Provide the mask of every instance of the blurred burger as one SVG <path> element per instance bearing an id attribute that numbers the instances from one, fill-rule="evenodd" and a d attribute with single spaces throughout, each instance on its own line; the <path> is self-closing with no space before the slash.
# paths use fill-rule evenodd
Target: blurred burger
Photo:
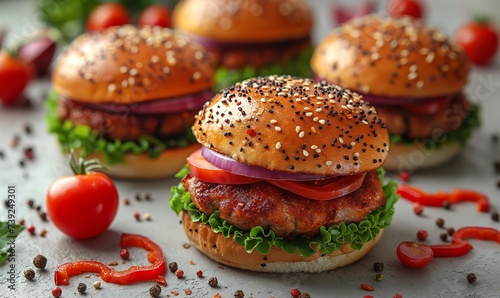
<path id="1" fill-rule="evenodd" d="M 103 31 L 84 34 L 72 42 L 60 56 L 54 68 L 52 79 L 54 91 L 48 101 L 48 112 L 49 130 L 56 134 L 64 149 L 73 149 L 85 157 L 97 157 L 110 167 L 112 176 L 126 178 L 158 178 L 172 175 L 182 167 L 187 156 L 198 147 L 190 130 L 195 115 L 207 100 L 213 96 L 215 65 L 203 47 L 167 29 L 158 27 L 145 27 L 141 29 L 128 25 L 121 27 L 113 27 Z"/>
<path id="2" fill-rule="evenodd" d="M 216 57 L 220 66 L 216 74 L 217 91 L 249 77 L 279 73 L 307 77 L 312 75 L 309 64 L 312 51 L 310 34 L 313 24 L 312 12 L 307 0 L 210 0 L 183 0 L 178 3 L 173 12 L 173 23 L 175 27 L 193 40 L 202 44 Z"/>
<path id="3" fill-rule="evenodd" d="M 378 241 L 384 228 L 388 227 L 392 218 L 396 186 L 394 182 L 384 185 L 382 165 L 389 150 L 388 132 L 373 108 L 364 103 L 360 96 L 335 85 L 289 76 L 269 76 L 246 80 L 220 92 L 197 114 L 193 132 L 203 147 L 187 158 L 188 165 L 180 174 L 183 183 L 173 187 L 170 204 L 175 213 L 180 213 L 185 232 L 192 243 L 202 252 L 218 262 L 231 266 L 255 271 L 276 272 L 319 272 L 350 264 L 364 256 Z"/>
<path id="4" fill-rule="evenodd" d="M 470 66 L 463 51 L 439 31 L 410 18 L 386 18 L 373 15 L 352 20 L 330 34 L 316 48 L 311 61 L 311 66 L 317 77 L 355 91 L 364 95 L 364 99 L 377 107 L 378 115 L 387 126 L 391 140 L 391 152 L 384 166 L 388 169 L 401 171 L 436 166 L 452 158 L 466 143 L 473 129 L 479 125 L 477 107 L 469 102 L 463 93 L 463 89 L 466 83 Z"/>

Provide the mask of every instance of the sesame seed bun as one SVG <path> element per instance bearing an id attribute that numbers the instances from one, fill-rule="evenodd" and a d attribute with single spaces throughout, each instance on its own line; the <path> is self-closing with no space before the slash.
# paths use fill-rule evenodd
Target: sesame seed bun
<path id="1" fill-rule="evenodd" d="M 112 27 L 103 31 L 87 33 L 82 35 L 72 42 L 60 56 L 54 67 L 52 79 L 54 89 L 59 95 L 83 102 L 92 103 L 106 103 L 129 104 L 167 98 L 196 93 L 213 87 L 214 79 L 215 65 L 203 47 L 193 42 L 169 29 L 157 27 L 144 27 L 140 29 L 130 25 L 119 27 Z"/>
<path id="2" fill-rule="evenodd" d="M 320 78 L 353 90 L 366 94 L 377 95 L 395 99 L 403 97 L 418 98 L 425 98 L 460 93 L 466 83 L 470 66 L 465 54 L 457 44 L 447 38 L 439 31 L 411 18 L 391 18 L 372 15 L 354 19 L 328 35 L 316 48 L 311 61 L 311 66 L 316 75 Z"/>
<path id="3" fill-rule="evenodd" d="M 374 108 L 366 104 L 359 95 L 329 83 L 287 76 L 268 76 L 246 80 L 220 92 L 212 99 L 196 117 L 193 132 L 199 142 L 204 146 L 242 163 L 282 172 L 327 175 L 347 175 L 374 170 L 381 167 L 386 158 L 389 148 L 389 137 L 384 125 L 377 116 Z"/>
<path id="4" fill-rule="evenodd" d="M 219 41 L 244 42 L 271 42 L 283 40 L 302 38 L 309 35 L 313 24 L 311 8 L 306 0 L 268 0 L 264 1 L 254 0 L 213 0 L 209 1 L 203 0 L 185 0 L 179 2 L 173 12 L 173 24 L 179 30 Z"/>
<path id="5" fill-rule="evenodd" d="M 184 230 L 190 241 L 194 246 L 206 255 L 215 261 L 229 266 L 253 271 L 264 272 L 322 272 L 345 266 L 355 262 L 365 256 L 376 244 L 383 233 L 383 229 L 377 234 L 376 238 L 364 244 L 362 248 L 358 250 L 354 250 L 348 243 L 344 244 L 341 248 L 328 255 L 322 255 L 319 251 L 311 257 L 305 257 L 301 256 L 297 253 L 289 254 L 280 249 L 273 246 L 269 254 L 263 255 L 255 250 L 249 254 L 243 246 L 238 244 L 231 238 L 225 238 L 222 233 L 217 233 L 213 232 L 209 225 L 203 224 L 199 222 L 193 222 L 190 216 L 185 212 L 181 212 L 181 219 Z"/>

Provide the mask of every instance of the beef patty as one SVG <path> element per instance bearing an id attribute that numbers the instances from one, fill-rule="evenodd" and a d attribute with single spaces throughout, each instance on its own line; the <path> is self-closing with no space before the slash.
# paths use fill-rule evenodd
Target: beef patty
<path id="1" fill-rule="evenodd" d="M 231 224 L 242 230 L 249 230 L 256 226 L 261 226 L 265 229 L 274 231 L 276 235 L 291 238 L 298 236 L 309 238 L 318 234 L 321 226 L 327 227 L 341 222 L 350 223 L 360 222 L 373 211 L 385 204 L 385 199 L 382 187 L 376 171 L 368 172 L 362 185 L 359 189 L 345 196 L 330 200 L 323 201 L 308 199 L 279 188 L 267 182 L 263 181 L 257 183 L 242 185 L 221 185 L 204 182 L 189 174 L 184 177 L 182 181 L 185 188 L 191 195 L 191 199 L 200 210 L 209 216 L 216 211 L 220 210 L 220 217 L 226 220 Z"/>
<path id="2" fill-rule="evenodd" d="M 111 112 L 100 110 L 85 103 L 65 99 L 59 100 L 58 113 L 59 118 L 63 120 L 70 120 L 73 124 L 89 126 L 92 130 L 98 132 L 101 137 L 115 140 L 130 141 L 136 141 L 142 136 L 147 135 L 154 136 L 160 139 L 184 134 L 189 127 L 192 126 L 197 110 L 163 114 L 132 114 L 125 104 L 121 111 Z"/>

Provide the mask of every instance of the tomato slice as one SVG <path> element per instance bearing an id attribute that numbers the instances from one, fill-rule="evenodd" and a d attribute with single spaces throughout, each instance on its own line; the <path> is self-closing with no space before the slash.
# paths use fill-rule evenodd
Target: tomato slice
<path id="1" fill-rule="evenodd" d="M 187 162 L 190 168 L 190 172 L 197 178 L 203 181 L 211 183 L 224 184 L 248 184 L 255 183 L 261 181 L 261 179 L 243 176 L 231 173 L 217 167 L 208 162 L 201 154 L 201 148 L 191 154 L 187 159 Z"/>
<path id="2" fill-rule="evenodd" d="M 405 265 L 412 268 L 421 268 L 427 266 L 432 260 L 434 256 L 433 251 L 431 247 L 427 245 L 414 242 L 405 241 L 400 243 L 397 248 L 397 255 L 400 261 Z"/>
<path id="3" fill-rule="evenodd" d="M 305 181 L 273 180 L 267 180 L 269 183 L 298 195 L 317 200 L 328 200 L 337 198 L 348 194 L 360 188 L 364 180 L 366 173 L 361 173 L 359 174 L 332 179 L 328 179 L 316 181 Z"/>
<path id="4" fill-rule="evenodd" d="M 408 111 L 409 113 L 423 115 L 435 114 L 448 108 L 451 97 L 449 96 L 442 96 L 444 97 L 435 98 L 423 101 L 413 102 L 415 103 L 409 103 L 404 105 L 404 109 Z"/>

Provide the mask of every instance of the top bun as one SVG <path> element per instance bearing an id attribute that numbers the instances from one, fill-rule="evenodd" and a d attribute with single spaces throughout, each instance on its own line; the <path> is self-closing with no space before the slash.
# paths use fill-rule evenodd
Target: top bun
<path id="1" fill-rule="evenodd" d="M 270 42 L 302 38 L 309 35 L 313 25 L 312 14 L 309 3 L 305 0 L 211 0 L 185 0 L 179 2 L 173 13 L 173 22 L 175 27 L 180 30 L 189 33 L 219 41 L 236 42 Z"/>
<path id="2" fill-rule="evenodd" d="M 212 87 L 214 82 L 215 65 L 203 47 L 193 42 L 169 29 L 164 28 L 147 26 L 140 29 L 130 25 L 119 27 L 112 27 L 103 31 L 87 33 L 82 35 L 73 41 L 60 56 L 55 65 L 52 76 L 54 89 L 58 94 L 78 101 L 92 103 L 110 103 L 127 104 L 167 98 L 196 93 Z"/>
<path id="3" fill-rule="evenodd" d="M 246 80 L 220 92 L 198 113 L 193 129 L 194 134 L 202 145 L 242 163 L 284 172 L 337 176 L 353 174 L 373 170 L 381 167 L 388 153 L 389 141 L 387 129 L 377 116 L 374 108 L 367 105 L 359 95 L 329 83 L 287 76 L 270 76 Z"/>
<path id="4" fill-rule="evenodd" d="M 334 31 L 319 44 L 314 53 L 311 62 L 311 67 L 318 77 L 365 94 L 392 97 L 405 97 L 420 98 L 433 97 L 460 93 L 466 82 L 470 66 L 465 54 L 458 45 L 446 38 L 444 34 L 419 22 L 408 17 L 400 18 L 392 18 L 370 15 L 347 22 L 339 29 Z"/>

